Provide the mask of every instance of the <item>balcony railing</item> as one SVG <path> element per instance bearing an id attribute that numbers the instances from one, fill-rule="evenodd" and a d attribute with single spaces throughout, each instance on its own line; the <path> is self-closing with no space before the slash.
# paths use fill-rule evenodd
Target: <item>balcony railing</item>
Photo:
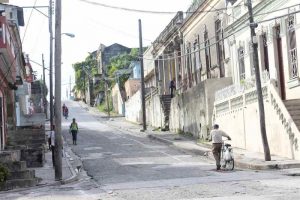
<path id="1" fill-rule="evenodd" d="M 249 78 L 245 79 L 239 84 L 231 85 L 220 90 L 216 91 L 215 96 L 215 100 L 216 102 L 221 101 L 237 94 L 240 93 L 244 92 L 244 91 L 255 87 L 256 86 L 256 82 L 255 75 L 254 75 Z M 264 70 L 261 74 L 262 83 L 266 84 L 269 80 L 269 75 L 268 71 Z"/>

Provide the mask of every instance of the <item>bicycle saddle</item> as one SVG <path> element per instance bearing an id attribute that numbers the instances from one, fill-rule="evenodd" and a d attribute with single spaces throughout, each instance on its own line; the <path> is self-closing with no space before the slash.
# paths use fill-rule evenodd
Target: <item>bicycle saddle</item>
<path id="1" fill-rule="evenodd" d="M 231 146 L 231 144 L 225 144 L 223 145 L 227 147 L 227 148 Z"/>

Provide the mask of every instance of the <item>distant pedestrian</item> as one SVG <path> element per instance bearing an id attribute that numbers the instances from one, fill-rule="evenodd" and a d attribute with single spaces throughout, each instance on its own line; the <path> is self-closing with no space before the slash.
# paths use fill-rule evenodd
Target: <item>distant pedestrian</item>
<path id="1" fill-rule="evenodd" d="M 70 126 L 70 131 L 72 135 L 73 145 L 77 145 L 77 139 L 78 127 L 78 123 L 77 125 L 76 121 L 74 117 Z"/>
<path id="2" fill-rule="evenodd" d="M 175 79 L 172 79 L 170 82 L 169 87 L 171 98 L 173 98 L 174 94 L 175 89 L 176 91 Z"/>
<path id="3" fill-rule="evenodd" d="M 62 113 L 65 118 L 65 109 L 67 108 L 65 104 L 63 104 L 62 109 Z"/>
<path id="4" fill-rule="evenodd" d="M 67 106 L 66 105 L 64 112 L 65 119 L 69 119 L 68 118 L 69 111 Z"/>
<path id="5" fill-rule="evenodd" d="M 228 138 L 228 140 L 231 140 L 230 136 L 225 133 L 224 131 L 220 130 L 219 131 L 219 126 L 220 125 L 216 124 L 213 126 L 213 130 L 210 133 L 210 139 L 212 142 L 212 152 L 215 159 L 216 163 L 217 170 L 220 170 L 221 166 L 220 162 L 221 152 L 223 140 L 222 141 L 222 136 Z"/>

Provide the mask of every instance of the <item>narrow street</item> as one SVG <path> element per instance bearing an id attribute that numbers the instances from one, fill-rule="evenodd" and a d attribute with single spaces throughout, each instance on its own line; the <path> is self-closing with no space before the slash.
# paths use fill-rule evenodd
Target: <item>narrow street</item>
<path id="1" fill-rule="evenodd" d="M 189 155 L 177 149 L 155 141 L 151 141 L 144 133 L 136 134 L 110 127 L 108 119 L 88 112 L 76 102 L 66 102 L 70 109 L 70 116 L 68 120 L 63 119 L 63 132 L 68 144 L 76 155 L 80 157 L 83 164 L 79 181 L 61 186 L 44 187 L 1 195 L 1 199 L 16 199 L 20 200 L 31 199 L 124 199 L 132 200 L 137 199 L 198 199 L 202 198 L 207 199 L 297 199 L 300 195 L 299 177 L 295 176 L 287 176 L 285 171 L 268 171 L 236 170 L 229 172 L 216 172 L 214 164 L 205 158 L 195 155 Z M 74 116 L 78 122 L 79 128 L 78 145 L 72 145 L 71 137 L 67 131 L 67 127 Z"/>

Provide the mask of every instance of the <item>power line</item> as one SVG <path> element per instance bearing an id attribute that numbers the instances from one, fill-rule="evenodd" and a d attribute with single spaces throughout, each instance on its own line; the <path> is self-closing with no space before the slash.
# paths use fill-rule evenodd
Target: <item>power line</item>
<path id="1" fill-rule="evenodd" d="M 122 7 L 105 4 L 97 2 L 95 2 L 88 0 L 78 0 L 92 5 L 94 5 L 108 8 L 113 9 L 121 10 L 129 12 L 145 13 L 152 14 L 175 14 L 178 12 L 172 11 L 160 11 L 148 10 L 144 10 L 129 8 Z M 184 13 L 203 13 L 216 12 L 221 11 L 229 9 L 225 7 L 223 8 L 215 9 L 214 11 L 210 10 L 195 11 L 191 12 L 188 11 Z M 230 8 L 231 9 L 242 6 L 243 5 L 239 5 L 235 6 Z"/>
<path id="2" fill-rule="evenodd" d="M 100 25 L 112 30 L 118 32 L 118 33 L 127 35 L 129 37 L 133 38 L 137 38 L 138 36 L 124 31 L 122 30 L 117 29 L 113 27 L 103 24 L 95 20 L 90 18 L 90 20 L 86 20 L 89 22 L 87 23 L 92 23 L 93 21 L 93 25 L 97 24 L 97 25 L 101 24 Z M 144 39 L 145 41 L 149 41 L 151 42 L 152 40 L 145 38 Z M 92 27 L 95 28 L 95 26 Z"/>
<path id="3" fill-rule="evenodd" d="M 186 53 L 183 55 L 179 56 L 175 56 L 168 58 L 164 59 L 160 59 L 146 58 L 145 57 L 142 59 L 149 60 L 156 60 L 160 61 L 167 60 L 171 60 L 177 58 L 179 58 L 190 55 L 199 51 L 204 50 L 209 47 L 216 44 L 221 41 L 228 38 L 229 37 L 236 34 L 237 33 L 243 29 L 248 27 L 248 25 L 246 25 L 227 36 L 222 38 L 214 43 L 211 44 L 204 47 L 205 48 L 200 48 L 194 51 L 189 52 L 191 53 Z M 264 20 L 257 21 L 256 23 L 259 24 L 265 22 L 270 21 L 287 16 L 294 14 L 300 13 L 300 10 L 292 12 L 291 12 L 287 14 L 282 15 L 268 19 Z M 166 56 L 172 55 L 171 56 L 175 54 L 173 53 L 169 53 L 171 54 L 162 54 Z M 273 12 L 272 13 L 277 12 L 284 9 L 282 9 L 271 11 Z M 290 6 L 285 8 L 283 8 L 285 9 L 287 9 L 294 6 Z M 202 45 L 206 42 L 203 42 L 198 45 Z M 212 37 L 208 40 L 215 38 L 216 37 Z M 259 14 L 261 15 L 265 14 L 263 13 Z M 181 51 L 178 51 L 178 53 L 181 53 Z M 271 12 L 267 12 L 270 13 L 271 13 Z M 138 58 L 140 58 L 139 56 Z"/>
<path id="4" fill-rule="evenodd" d="M 30 15 L 27 22 L 24 33 L 22 40 L 22 44 L 23 44 L 27 31 L 29 24 L 30 21 L 33 13 L 34 8 L 33 9 L 32 7 Z M 33 8 L 34 7 L 36 6 L 37 0 L 35 0 L 34 4 Z"/>

